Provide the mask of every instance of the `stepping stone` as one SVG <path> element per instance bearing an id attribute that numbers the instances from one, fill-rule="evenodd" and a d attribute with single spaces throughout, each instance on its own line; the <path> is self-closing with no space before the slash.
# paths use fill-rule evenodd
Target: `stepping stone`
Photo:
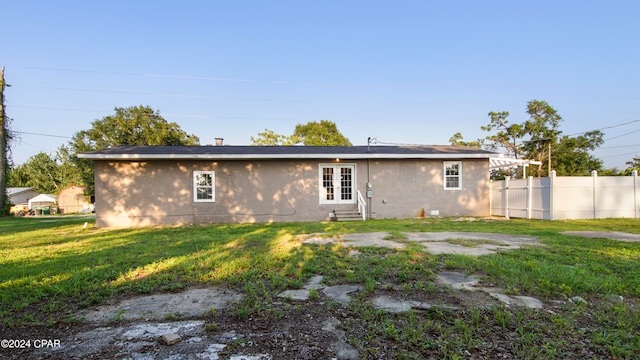
<path id="1" fill-rule="evenodd" d="M 542 309 L 544 305 L 541 301 L 535 298 L 526 296 L 514 296 L 514 299 L 515 298 L 521 302 L 525 307 L 533 309 Z"/>
<path id="2" fill-rule="evenodd" d="M 395 313 L 407 312 L 412 309 L 417 310 L 424 310 L 439 309 L 453 311 L 458 310 L 457 307 L 446 305 L 435 305 L 423 302 L 408 300 L 403 300 L 383 295 L 373 299 L 372 304 L 377 308 L 388 312 Z"/>
<path id="3" fill-rule="evenodd" d="M 342 304 L 346 304 L 350 303 L 351 299 L 348 294 L 358 291 L 362 291 L 363 287 L 359 285 L 338 285 L 336 286 L 332 286 L 324 288 L 323 291 L 327 296 L 336 301 Z"/>
<path id="4" fill-rule="evenodd" d="M 404 301 L 394 298 L 387 296 L 379 296 L 372 301 L 374 307 L 388 312 L 395 313 L 405 312 L 410 311 L 412 307 L 410 302 Z"/>
<path id="5" fill-rule="evenodd" d="M 304 301 L 309 300 L 310 289 L 298 289 L 296 290 L 287 290 L 279 294 L 278 297 L 296 301 Z"/>
<path id="6" fill-rule="evenodd" d="M 437 279 L 443 284 L 448 285 L 456 289 L 466 289 L 475 290 L 472 288 L 478 284 L 478 280 L 472 276 L 468 276 L 464 274 L 456 272 L 441 272 L 437 274 Z"/>
<path id="7" fill-rule="evenodd" d="M 494 298 L 507 305 L 511 305 L 513 303 L 513 299 L 507 295 L 499 293 L 489 293 L 490 296 Z"/>
<path id="8" fill-rule="evenodd" d="M 504 294 L 498 293 L 489 293 L 489 295 L 507 305 L 511 305 L 522 306 L 533 309 L 542 309 L 544 305 L 541 301 L 535 298 L 526 296 L 509 296 Z"/>
<path id="9" fill-rule="evenodd" d="M 320 284 L 324 276 L 320 275 L 315 275 L 317 276 L 312 277 L 303 288 L 308 290 L 313 289 L 320 289 L 324 287 L 324 286 Z"/>

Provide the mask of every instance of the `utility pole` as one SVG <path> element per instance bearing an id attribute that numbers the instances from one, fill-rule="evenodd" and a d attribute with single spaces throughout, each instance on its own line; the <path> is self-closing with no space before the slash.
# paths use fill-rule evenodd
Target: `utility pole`
<path id="1" fill-rule="evenodd" d="M 4 91 L 5 87 L 4 72 L 4 66 L 0 70 L 0 209 L 4 210 L 7 199 L 6 185 L 7 161 L 7 144 L 8 132 L 4 104 Z M 4 215 L 2 212 L 0 215 Z"/>
<path id="2" fill-rule="evenodd" d="M 549 152 L 548 159 L 548 172 L 547 176 L 550 177 L 551 171 L 552 170 L 551 165 L 552 162 L 551 157 L 551 139 L 548 144 L 548 154 Z"/>

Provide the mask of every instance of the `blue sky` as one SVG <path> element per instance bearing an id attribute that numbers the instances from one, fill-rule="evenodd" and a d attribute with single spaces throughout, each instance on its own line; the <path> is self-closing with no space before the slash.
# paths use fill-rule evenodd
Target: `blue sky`
<path id="1" fill-rule="evenodd" d="M 113 108 L 145 104 L 160 111 L 162 116 L 200 138 L 202 144 L 213 143 L 215 137 L 223 137 L 228 145 L 244 145 L 266 128 L 289 135 L 297 124 L 326 119 L 337 123 L 338 129 L 356 145 L 366 144 L 368 136 L 389 144 L 447 144 L 451 135 L 460 131 L 468 141 L 488 135 L 479 128 L 489 122 L 489 111 L 509 111 L 511 122 L 523 123 L 528 100 L 546 100 L 564 119 L 560 128 L 566 136 L 604 127 L 606 143 L 595 154 L 609 167 L 625 168 L 625 162 L 640 154 L 640 2 L 634 1 L 284 1 L 0 1 L 4 36 L 0 46 L 0 65 L 5 67 L 7 113 L 20 137 L 13 144 L 13 159 L 18 165 L 40 151 L 52 154 L 76 132 L 91 127 L 91 122 L 113 113 Z"/>

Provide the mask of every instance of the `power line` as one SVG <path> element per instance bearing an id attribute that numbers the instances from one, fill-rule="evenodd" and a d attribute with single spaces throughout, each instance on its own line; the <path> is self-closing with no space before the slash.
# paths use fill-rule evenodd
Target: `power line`
<path id="1" fill-rule="evenodd" d="M 637 146 L 640 147 L 640 144 L 632 144 L 628 145 L 613 146 L 607 147 L 598 147 L 599 150 L 610 149 L 614 149 L 628 147 L 633 147 Z"/>
<path id="2" fill-rule="evenodd" d="M 67 136 L 63 136 L 51 134 L 34 133 L 30 132 L 16 131 L 12 131 L 13 133 L 31 135 L 41 136 L 50 137 L 63 138 L 67 139 L 71 139 L 72 137 Z"/>
<path id="3" fill-rule="evenodd" d="M 632 134 L 639 132 L 640 132 L 640 129 L 639 129 L 632 131 L 625 134 L 609 138 L 603 140 L 606 141 L 607 141 L 619 138 Z"/>
<path id="4" fill-rule="evenodd" d="M 67 72 L 89 73 L 93 74 L 112 75 L 138 76 L 143 77 L 166 78 L 192 80 L 217 81 L 231 82 L 250 83 L 288 84 L 290 84 L 290 81 L 278 80 L 264 80 L 246 79 L 228 78 L 205 76 L 182 75 L 168 74 L 159 74 L 143 73 L 127 72 L 107 71 L 72 69 L 59 68 L 39 67 L 26 67 L 26 69 L 30 69 L 50 71 Z"/>
<path id="5" fill-rule="evenodd" d="M 613 128 L 622 126 L 638 122 L 640 122 L 640 119 L 636 119 L 638 120 L 629 121 L 624 123 L 617 124 L 610 126 L 594 130 L 586 131 L 569 135 L 566 136 L 570 137 L 587 133 L 587 132 L 596 131 L 600 131 Z"/>

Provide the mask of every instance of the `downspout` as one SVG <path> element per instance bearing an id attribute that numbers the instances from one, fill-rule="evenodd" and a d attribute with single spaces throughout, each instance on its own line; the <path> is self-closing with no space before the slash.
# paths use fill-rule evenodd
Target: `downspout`
<path id="1" fill-rule="evenodd" d="M 370 195 L 369 197 L 371 184 L 370 183 L 370 157 L 367 157 L 367 181 L 366 188 L 367 210 L 367 219 L 371 219 L 372 209 L 371 210 L 372 204 L 372 199 Z M 370 151 L 370 147 L 371 137 L 368 137 L 367 144 L 367 153 L 371 152 Z"/>

